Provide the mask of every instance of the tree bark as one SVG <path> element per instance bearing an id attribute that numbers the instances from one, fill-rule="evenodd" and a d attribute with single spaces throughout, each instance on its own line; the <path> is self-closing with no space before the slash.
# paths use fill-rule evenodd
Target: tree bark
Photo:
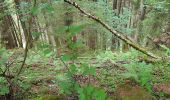
<path id="1" fill-rule="evenodd" d="M 7 47 L 5 48 L 11 49 L 17 47 L 17 43 L 15 39 L 14 40 L 15 35 L 14 37 L 15 33 L 14 34 L 15 30 L 15 26 L 14 28 L 11 21 L 12 17 L 10 15 L 6 15 L 4 11 L 8 9 L 8 8 L 4 6 L 3 8 L 3 5 L 0 9 L 0 13 L 3 15 L 4 15 L 0 20 L 2 21 L 1 24 L 1 28 L 3 29 L 0 29 L 2 41 L 3 43 L 1 44 L 3 44 Z M 4 1 L 0 1 L 1 4 L 4 4 Z"/>
<path id="2" fill-rule="evenodd" d="M 31 47 L 33 46 L 32 40 L 33 42 L 33 39 L 31 35 L 32 30 L 30 26 L 28 26 L 32 24 L 32 19 L 31 17 L 31 21 L 29 17 L 26 21 L 21 20 L 23 19 L 23 18 L 27 16 L 27 15 L 23 14 L 22 12 L 21 5 L 20 7 L 21 0 L 14 0 L 15 4 L 16 7 L 19 12 L 17 13 L 19 14 L 17 14 L 22 27 L 24 34 L 25 38 L 29 38 L 31 40 L 28 40 L 32 42 L 29 43 L 30 48 Z M 31 1 L 27 0 L 22 0 L 29 3 L 31 3 Z M 31 16 L 32 18 L 31 14 L 28 15 Z M 22 13 L 19 13 L 20 12 Z"/>
<path id="3" fill-rule="evenodd" d="M 117 0 L 113 0 L 113 10 L 116 10 L 117 8 Z"/>
<path id="4" fill-rule="evenodd" d="M 117 14 L 119 17 L 120 12 L 121 14 L 122 6 L 122 0 L 119 0 L 118 4 L 117 2 L 117 12 L 118 10 Z"/>

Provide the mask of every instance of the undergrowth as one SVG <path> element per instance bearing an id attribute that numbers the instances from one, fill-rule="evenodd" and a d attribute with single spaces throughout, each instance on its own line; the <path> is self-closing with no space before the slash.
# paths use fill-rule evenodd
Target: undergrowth
<path id="1" fill-rule="evenodd" d="M 58 96 L 60 94 L 69 96 L 73 95 L 75 98 L 79 98 L 81 100 L 104 100 L 108 99 L 109 100 L 108 95 L 109 92 L 115 92 L 117 88 L 120 84 L 126 84 L 126 81 L 129 79 L 133 86 L 133 81 L 137 85 L 141 86 L 149 92 L 154 95 L 153 86 L 154 84 L 159 83 L 170 82 L 170 63 L 166 62 L 147 63 L 143 61 L 143 62 L 138 59 L 140 57 L 147 57 L 140 53 L 135 50 L 130 50 L 132 51 L 122 53 L 109 51 L 98 53 L 95 58 L 93 55 L 93 60 L 90 58 L 79 61 L 79 56 L 67 54 L 62 55 L 61 58 L 58 57 L 55 50 L 51 50 L 49 46 L 44 43 L 42 46 L 35 50 L 35 48 L 31 49 L 29 52 L 24 69 L 25 71 L 21 73 L 18 81 L 13 81 L 20 91 L 14 95 L 17 95 L 22 92 L 23 94 L 28 96 L 31 95 L 40 96 L 48 92 L 43 92 L 37 95 L 31 92 L 34 86 L 41 86 L 48 89 L 44 91 L 48 91 L 49 88 L 48 85 L 55 84 L 58 90 Z M 0 64 L 1 65 L 0 74 L 2 74 L 6 68 L 6 64 L 10 64 L 11 61 L 15 60 L 15 62 L 9 70 L 9 74 L 14 74 L 21 62 L 23 56 L 20 52 L 23 50 L 21 50 L 14 52 L 6 50 L 2 47 L 0 50 L 1 57 Z M 9 88 L 7 80 L 2 76 L 0 78 L 0 95 L 5 95 L 9 93 Z M 165 53 L 168 57 L 169 53 L 169 49 Z M 94 81 L 90 79 L 97 79 Z M 20 55 L 18 57 L 18 52 Z M 89 80 L 85 82 L 84 80 Z M 93 83 L 97 82 L 97 84 Z"/>
<path id="2" fill-rule="evenodd" d="M 107 64 L 105 64 L 105 66 L 101 68 L 101 72 L 102 74 L 100 77 L 101 83 L 103 83 L 108 86 L 106 87 L 112 88 L 112 91 L 116 91 L 116 87 L 120 84 L 126 83 L 126 80 L 130 80 L 131 84 L 135 83 L 136 84 L 143 87 L 144 88 L 149 92 L 152 94 L 154 94 L 153 85 L 159 83 L 169 82 L 170 79 L 169 74 L 170 76 L 169 70 L 170 72 L 170 64 L 166 62 L 147 63 L 138 59 L 138 58 L 142 57 L 145 58 L 147 57 L 143 55 L 135 50 L 132 50 L 124 53 L 122 53 L 109 51 L 103 52 L 98 54 L 96 58 L 100 63 L 99 65 L 105 62 L 108 62 L 112 63 L 111 65 Z M 167 47 L 166 50 L 165 55 L 169 56 L 169 50 Z M 107 68 L 110 66 L 112 66 L 112 68 Z M 108 84 L 112 84 L 113 85 L 108 85 Z"/>

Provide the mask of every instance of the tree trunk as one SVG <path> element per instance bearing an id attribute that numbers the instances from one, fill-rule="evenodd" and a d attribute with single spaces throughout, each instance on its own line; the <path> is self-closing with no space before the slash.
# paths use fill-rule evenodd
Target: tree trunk
<path id="1" fill-rule="evenodd" d="M 116 10 L 117 8 L 117 0 L 113 0 L 113 10 Z"/>
<path id="2" fill-rule="evenodd" d="M 14 0 L 17 10 L 19 11 L 17 15 L 18 15 L 19 20 L 21 23 L 22 28 L 24 33 L 24 35 L 27 41 L 28 38 L 30 42 L 29 45 L 31 48 L 33 45 L 33 41 L 32 43 L 33 39 L 31 33 L 33 32 L 30 30 L 32 30 L 30 25 L 32 24 L 32 20 L 28 20 L 31 18 L 27 18 L 26 17 L 28 17 L 28 15 L 24 15 L 22 11 L 22 10 L 27 9 L 28 11 L 28 8 L 21 8 L 20 4 L 21 2 L 21 0 Z M 31 3 L 29 0 L 23 0 L 26 2 Z M 29 17 L 32 17 L 30 13 L 29 15 Z M 26 20 L 22 20 L 24 19 L 26 18 L 27 19 Z"/>
<path id="3" fill-rule="evenodd" d="M 1 9 L 0 7 L 0 13 L 6 16 L 1 17 L 1 22 L 2 20 L 1 25 L 1 35 L 2 41 L 3 43 L 1 44 L 3 44 L 7 47 L 5 48 L 11 49 L 17 47 L 17 41 L 13 38 L 15 38 L 14 34 L 15 35 L 14 31 L 15 33 L 15 26 L 14 28 L 11 21 L 12 17 L 10 15 L 6 15 L 4 11 L 5 10 L 9 8 L 4 8 L 5 6 L 3 8 L 3 5 Z M 4 3 L 2 0 L 0 3 L 3 4 L 4 4 Z"/>

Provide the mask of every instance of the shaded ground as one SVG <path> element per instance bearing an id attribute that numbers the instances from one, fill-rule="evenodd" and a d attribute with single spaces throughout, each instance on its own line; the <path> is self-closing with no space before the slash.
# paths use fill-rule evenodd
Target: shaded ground
<path id="1" fill-rule="evenodd" d="M 55 98 L 53 97 L 58 96 L 54 100 L 59 100 L 58 99 L 59 95 L 59 88 L 57 84 L 57 80 L 60 78 L 64 78 L 63 73 L 64 75 L 65 69 L 64 67 L 58 68 L 56 70 L 56 66 L 46 65 L 45 66 L 41 65 L 35 65 L 35 64 L 28 67 L 27 70 L 28 73 L 25 72 L 22 76 L 23 77 L 23 81 L 25 80 L 31 85 L 27 92 L 29 92 L 31 97 L 30 97 L 31 99 L 33 95 L 38 96 L 40 96 L 40 97 L 40 98 L 36 100 L 48 100 L 49 97 L 50 98 Z M 100 66 L 98 66 L 97 71 L 97 73 L 98 79 L 97 79 L 93 77 L 86 77 L 79 75 L 78 75 L 74 77 L 76 81 L 82 85 L 88 84 L 92 84 L 99 87 L 103 87 L 110 95 L 111 98 L 119 100 L 143 100 L 144 97 L 147 100 L 151 100 L 152 96 L 144 89 L 141 87 L 137 85 L 133 86 L 130 81 L 128 84 L 118 86 L 116 89 L 117 90 L 112 91 L 111 87 L 113 86 L 110 86 L 116 84 L 114 83 L 108 83 L 106 82 L 110 79 L 105 78 L 103 83 L 102 81 L 103 80 L 98 77 L 102 77 L 101 73 L 103 69 L 102 67 L 107 67 L 107 70 L 112 69 L 116 69 L 114 70 L 120 73 L 121 73 L 126 69 L 122 68 L 118 68 L 121 66 L 116 66 L 116 65 L 110 62 L 106 62 Z M 69 100 L 73 100 L 73 98 L 69 97 L 65 97 L 65 100 L 67 99 Z M 96 61 L 93 61 L 91 62 L 93 65 L 97 63 Z M 111 70 L 113 75 L 114 77 L 116 73 L 113 73 L 115 71 Z M 117 81 L 117 84 L 120 84 L 120 81 Z M 31 74 L 28 72 L 30 72 L 34 75 L 29 75 Z M 42 95 L 48 95 L 42 97 L 41 96 Z M 54 99 L 52 99 L 49 99 L 49 100 L 52 100 Z"/>
<path id="2" fill-rule="evenodd" d="M 158 98 L 163 99 L 161 93 L 163 93 L 168 98 L 169 98 L 170 92 L 170 83 L 165 83 L 153 84 L 153 93 L 148 92 L 145 88 L 140 86 L 132 80 L 124 80 L 120 74 L 124 73 L 126 71 L 125 67 L 122 66 L 129 63 L 129 61 L 123 60 L 121 60 L 113 62 L 109 60 L 103 61 L 98 60 L 95 58 L 81 57 L 83 58 L 79 58 L 77 61 L 73 62 L 77 64 L 77 65 L 81 65 L 83 63 L 87 63 L 91 66 L 96 67 L 96 77 L 91 76 L 87 77 L 80 75 L 75 75 L 74 78 L 80 85 L 94 84 L 97 88 L 98 87 L 104 88 L 105 90 L 108 94 L 113 100 L 142 100 L 146 99 L 147 100 L 151 100 L 154 98 Z M 24 99 L 37 100 L 77 100 L 77 97 L 73 96 L 68 96 L 60 95 L 58 83 L 58 82 L 66 77 L 64 75 L 67 70 L 67 69 L 59 59 L 55 60 L 53 58 L 47 59 L 44 61 L 39 58 L 35 58 L 39 60 L 34 62 L 33 63 L 34 58 L 29 58 L 27 59 L 31 59 L 31 64 L 27 64 L 24 66 L 25 70 L 25 72 L 20 75 L 20 80 L 21 88 L 20 87 L 16 87 L 15 92 L 17 96 L 18 94 L 18 98 Z M 155 71 L 156 75 L 161 76 L 163 72 L 156 72 Z M 74 63 L 72 62 L 67 62 L 67 64 L 69 64 Z M 24 98 L 20 97 L 24 95 Z M 156 95 L 157 97 L 154 96 Z"/>

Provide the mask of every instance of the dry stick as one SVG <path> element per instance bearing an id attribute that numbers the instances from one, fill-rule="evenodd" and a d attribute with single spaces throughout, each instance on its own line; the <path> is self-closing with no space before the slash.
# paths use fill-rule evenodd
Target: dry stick
<path id="1" fill-rule="evenodd" d="M 95 16 L 90 14 L 91 13 L 88 13 L 81 8 L 76 2 L 72 2 L 68 0 L 65 0 L 63 1 L 69 4 L 70 4 L 76 8 L 82 13 L 89 18 L 92 19 L 100 24 L 114 35 L 123 41 L 128 44 L 135 49 L 147 55 L 148 56 L 149 56 L 156 59 L 161 59 L 161 57 L 157 56 L 152 53 L 149 52 L 144 48 L 133 42 L 127 37 L 122 34 L 122 33 L 112 29 L 111 27 L 102 21 L 102 20 Z"/>

